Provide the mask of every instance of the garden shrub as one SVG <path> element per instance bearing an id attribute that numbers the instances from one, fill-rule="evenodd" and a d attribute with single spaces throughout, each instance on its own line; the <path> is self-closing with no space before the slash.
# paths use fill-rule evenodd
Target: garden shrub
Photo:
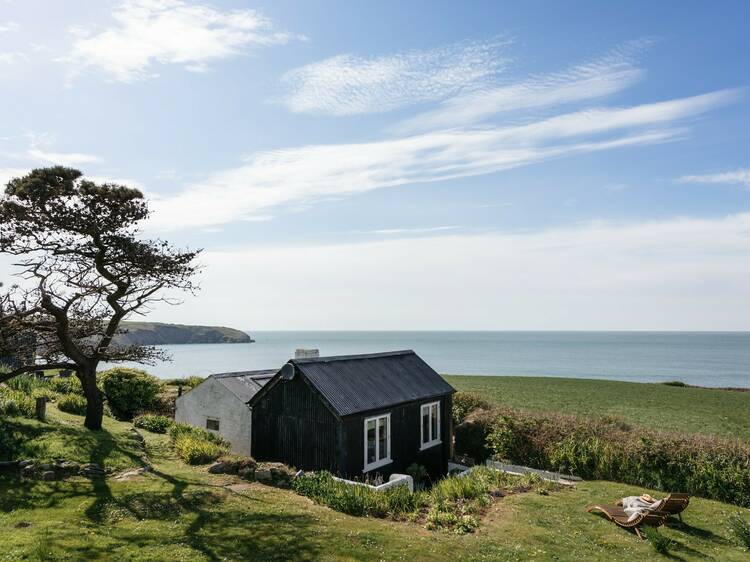
<path id="1" fill-rule="evenodd" d="M 205 380 L 204 378 L 196 375 L 182 378 L 168 379 L 164 381 L 166 385 L 173 386 L 181 386 L 185 388 L 190 389 L 194 388 L 200 384 Z"/>
<path id="2" fill-rule="evenodd" d="M 35 399 L 22 391 L 3 386 L 0 386 L 0 415 L 12 417 L 17 416 L 29 418 L 34 418 L 35 414 Z"/>
<path id="3" fill-rule="evenodd" d="M 175 450 L 182 460 L 186 463 L 192 465 L 206 464 L 214 461 L 227 451 L 225 448 L 213 442 L 188 434 L 184 434 L 175 440 L 174 445 Z"/>
<path id="4" fill-rule="evenodd" d="M 99 378 L 102 390 L 106 396 L 110 407 L 115 416 L 121 419 L 131 420 L 136 413 L 149 410 L 156 401 L 162 389 L 161 381 L 143 370 L 118 367 L 100 373 Z"/>
<path id="5" fill-rule="evenodd" d="M 199 428 L 180 423 L 173 423 L 167 431 L 176 452 L 181 459 L 188 464 L 206 464 L 214 461 L 229 452 L 229 444 L 220 436 Z"/>
<path id="6" fill-rule="evenodd" d="M 477 410 L 488 410 L 492 407 L 490 403 L 478 394 L 467 392 L 456 392 L 453 397 L 452 414 L 454 426 L 460 424 L 465 420 L 468 415 Z"/>
<path id="7" fill-rule="evenodd" d="M 425 467 L 417 463 L 413 463 L 406 469 L 406 474 L 412 477 L 414 484 L 415 489 L 420 489 L 420 490 L 424 488 L 429 479 L 429 475 Z"/>
<path id="8" fill-rule="evenodd" d="M 5 383 L 10 389 L 18 391 L 30 396 L 35 389 L 45 388 L 49 388 L 49 382 L 44 379 L 37 378 L 35 375 L 27 374 L 22 374 L 10 379 Z"/>
<path id="9" fill-rule="evenodd" d="M 33 389 L 31 393 L 31 397 L 35 400 L 38 398 L 45 398 L 49 402 L 53 402 L 58 399 L 59 395 L 50 388 L 48 387 L 38 387 Z"/>
<path id="10" fill-rule="evenodd" d="M 149 414 L 138 416 L 133 420 L 133 425 L 138 428 L 144 429 L 150 432 L 160 434 L 165 434 L 174 422 L 171 418 L 165 416 Z"/>
<path id="11" fill-rule="evenodd" d="M 59 394 L 77 394 L 82 395 L 83 391 L 81 383 L 77 376 L 74 375 L 67 377 L 56 376 L 50 379 L 48 384 L 53 391 Z"/>
<path id="12" fill-rule="evenodd" d="M 573 474 L 588 479 L 603 479 L 667 491 L 684 492 L 743 506 L 750 506 L 750 444 L 707 436 L 661 433 L 633 427 L 612 418 L 590 418 L 553 414 L 536 414 L 499 408 L 490 413 L 482 413 L 481 423 L 472 421 L 475 414 L 469 416 L 462 426 L 473 423 L 472 431 L 456 431 L 456 451 L 467 450 L 474 452 L 481 461 L 485 451 L 476 444 L 482 433 L 487 431 L 485 445 L 494 458 L 516 464 Z M 470 439 L 468 443 L 461 443 L 465 435 Z"/>
<path id="13" fill-rule="evenodd" d="M 455 440 L 455 453 L 459 456 L 467 456 L 472 458 L 478 462 L 482 462 L 489 458 L 492 453 L 487 444 L 487 438 L 494 425 L 496 414 L 488 410 L 477 410 L 469 415 L 462 423 L 456 426 L 454 430 Z"/>
<path id="14" fill-rule="evenodd" d="M 57 405 L 58 409 L 64 412 L 76 415 L 82 416 L 86 414 L 87 402 L 84 397 L 76 394 L 67 394 L 59 397 L 57 401 Z"/>

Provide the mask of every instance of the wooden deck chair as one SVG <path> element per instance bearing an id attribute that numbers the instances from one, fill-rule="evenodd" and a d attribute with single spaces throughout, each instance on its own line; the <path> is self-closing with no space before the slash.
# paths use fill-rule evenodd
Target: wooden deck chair
<path id="1" fill-rule="evenodd" d="M 639 538 L 644 539 L 639 527 L 646 525 L 658 527 L 664 524 L 669 514 L 659 511 L 645 512 L 640 514 L 631 520 L 629 514 L 624 511 L 621 507 L 613 505 L 594 505 L 587 507 L 587 512 L 591 513 L 597 511 L 603 513 L 606 518 L 623 528 L 633 530 Z"/>
<path id="2" fill-rule="evenodd" d="M 682 521 L 681 512 L 685 510 L 688 507 L 691 495 L 682 493 L 671 493 L 663 499 L 663 503 L 659 506 L 659 510 L 670 515 L 676 515 L 681 523 Z"/>

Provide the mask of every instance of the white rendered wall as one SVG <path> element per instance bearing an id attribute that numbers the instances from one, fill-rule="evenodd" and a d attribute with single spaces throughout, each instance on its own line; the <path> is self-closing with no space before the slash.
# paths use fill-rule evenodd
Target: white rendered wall
<path id="1" fill-rule="evenodd" d="M 219 419 L 220 429 L 218 433 L 230 443 L 233 453 L 250 456 L 251 442 L 251 410 L 244 403 L 221 384 L 210 378 L 197 387 L 177 399 L 176 406 L 175 420 L 180 423 L 186 423 L 206 430 L 206 418 Z"/>

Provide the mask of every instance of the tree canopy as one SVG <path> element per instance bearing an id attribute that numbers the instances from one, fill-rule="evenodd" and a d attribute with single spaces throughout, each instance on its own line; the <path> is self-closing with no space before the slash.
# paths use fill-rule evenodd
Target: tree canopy
<path id="1" fill-rule="evenodd" d="M 102 400 L 96 385 L 96 369 L 100 363 L 129 361 L 149 364 L 163 356 L 156 348 L 113 344 L 123 319 L 148 312 L 156 302 L 174 303 L 174 290 L 193 292 L 197 288 L 193 279 L 198 267 L 195 262 L 199 251 L 181 250 L 162 240 L 143 238 L 137 226 L 150 216 L 147 201 L 139 190 L 112 183 L 97 183 L 85 179 L 80 171 L 60 166 L 33 170 L 25 176 L 10 180 L 0 201 L 0 252 L 14 256 L 19 281 L 0 293 L 0 351 L 15 357 L 9 373 L 0 375 L 1 382 L 19 374 L 42 368 L 65 368 L 74 370 L 81 380 L 88 403 L 86 426 L 95 430 L 101 426 Z"/>

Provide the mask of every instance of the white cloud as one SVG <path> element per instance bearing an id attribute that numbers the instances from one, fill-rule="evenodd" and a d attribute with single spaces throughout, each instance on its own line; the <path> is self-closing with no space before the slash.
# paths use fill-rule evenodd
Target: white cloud
<path id="1" fill-rule="evenodd" d="M 4 189 L 5 185 L 12 179 L 23 176 L 31 170 L 24 168 L 0 168 L 0 192 Z"/>
<path id="2" fill-rule="evenodd" d="M 205 265 L 200 300 L 188 301 L 179 308 L 163 308 L 155 317 L 165 321 L 223 323 L 257 329 L 577 329 L 750 330 L 750 212 L 719 218 L 678 218 L 660 221 L 624 223 L 597 222 L 518 233 L 455 234 L 316 246 L 280 247 L 257 245 L 224 252 L 209 251 L 201 257 Z M 290 275 L 290 267 L 304 275 Z"/>
<path id="3" fill-rule="evenodd" d="M 179 228 L 186 224 L 194 226 L 212 226 L 262 214 L 272 207 L 288 204 L 305 204 L 323 199 L 351 195 L 376 189 L 420 182 L 430 182 L 490 173 L 574 154 L 674 140 L 685 134 L 685 130 L 674 128 L 679 121 L 698 115 L 736 98 L 736 91 L 719 91 L 708 94 L 627 108 L 601 109 L 570 113 L 518 126 L 442 131 L 376 142 L 334 145 L 314 145 L 254 154 L 241 166 L 213 174 L 206 181 L 189 186 L 177 196 L 154 200 L 153 228 Z"/>
<path id="4" fill-rule="evenodd" d="M 459 226 L 450 225 L 452 226 L 443 226 L 419 228 L 404 228 L 382 229 L 359 232 L 365 234 L 388 235 L 402 235 L 435 233 L 456 230 L 462 228 Z"/>
<path id="5" fill-rule="evenodd" d="M 16 31 L 20 29 L 20 25 L 16 22 L 12 21 L 5 21 L 0 23 L 0 33 Z"/>
<path id="6" fill-rule="evenodd" d="M 291 92 L 281 100 L 291 111 L 340 115 L 383 112 L 420 102 L 441 100 L 470 88 L 475 88 L 494 79 L 507 62 L 501 50 L 505 43 L 495 42 L 465 42 L 430 50 L 405 52 L 387 56 L 364 58 L 349 54 L 341 55 L 295 69 L 285 74 L 283 80 Z"/>
<path id="7" fill-rule="evenodd" d="M 750 169 L 737 169 L 737 170 L 712 174 L 696 175 L 687 175 L 683 176 L 678 180 L 684 183 L 695 183 L 722 184 L 741 185 L 746 187 L 750 187 Z"/>
<path id="8" fill-rule="evenodd" d="M 35 160 L 42 161 L 46 163 L 67 166 L 75 166 L 92 163 L 100 161 L 99 157 L 89 154 L 72 152 L 72 153 L 51 152 L 37 148 L 30 148 L 26 154 L 28 158 Z"/>
<path id="9" fill-rule="evenodd" d="M 12 52 L 0 52 L 0 64 L 14 64 L 22 62 L 27 60 L 27 56 L 21 52 L 14 51 Z"/>
<path id="10" fill-rule="evenodd" d="M 394 129 L 401 132 L 463 126 L 478 122 L 500 113 L 546 107 L 600 98 L 628 88 L 642 76 L 643 72 L 633 65 L 634 56 L 652 43 L 648 40 L 639 40 L 624 44 L 603 56 L 586 63 L 575 66 L 565 71 L 531 78 L 517 83 L 489 87 L 452 97 L 442 102 L 437 109 L 425 112 L 398 124 Z"/>
<path id="11" fill-rule="evenodd" d="M 73 30 L 75 38 L 72 49 L 65 60 L 70 63 L 75 74 L 86 68 L 101 69 L 112 81 L 131 82 L 155 75 L 155 66 L 173 64 L 195 72 L 206 70 L 209 63 L 243 53 L 250 47 L 285 43 L 291 38 L 287 33 L 273 32 L 270 20 L 253 10 L 220 11 L 207 5 L 194 4 L 179 0 L 124 0 L 119 3 L 113 13 L 114 24 L 100 31 L 80 28 Z"/>

